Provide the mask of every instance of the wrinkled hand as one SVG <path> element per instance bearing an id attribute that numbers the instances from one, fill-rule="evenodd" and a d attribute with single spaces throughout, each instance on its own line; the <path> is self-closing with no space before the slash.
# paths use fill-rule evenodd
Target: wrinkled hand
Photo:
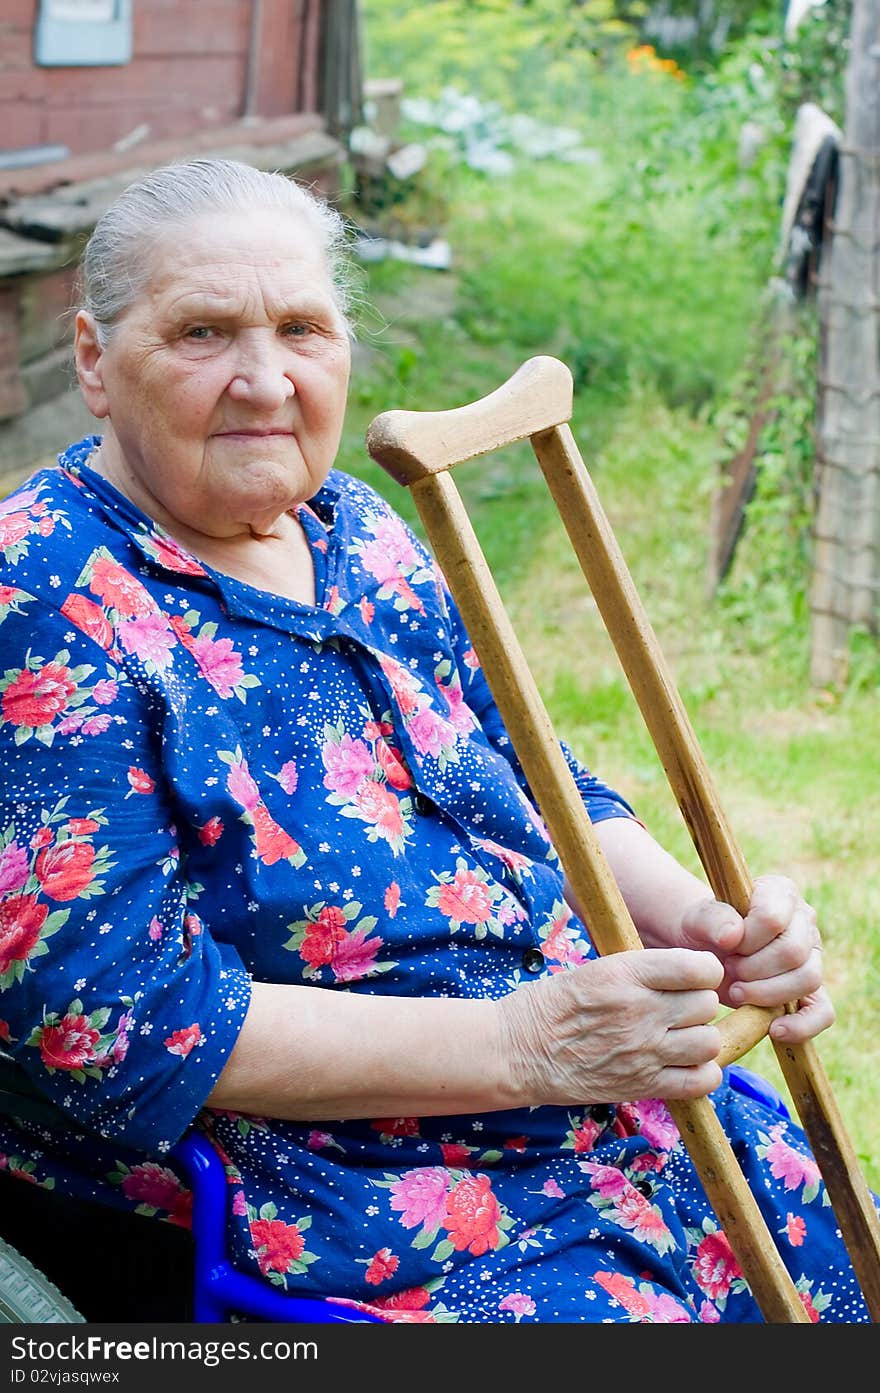
<path id="1" fill-rule="evenodd" d="M 834 1023 L 835 1011 L 822 984 L 823 973 L 821 940 L 814 909 L 802 899 L 795 884 L 785 876 L 769 875 L 756 880 L 748 912 L 744 920 L 730 905 L 710 899 L 696 902 L 682 916 L 679 941 L 689 947 L 716 953 L 725 971 L 718 995 L 722 1004 L 735 1007 L 745 1004 L 773 1008 L 797 1002 L 797 1010 L 780 1016 L 770 1027 L 771 1040 L 787 1043 L 803 1043 Z"/>
<path id="2" fill-rule="evenodd" d="M 593 960 L 577 968 L 522 987 L 498 1002 L 512 1089 L 518 1103 L 572 1105 L 653 1097 L 687 1099 L 704 1096 L 723 1081 L 716 1058 L 722 1044 L 719 1030 L 711 1023 L 718 1012 L 722 968 L 716 953 L 675 947 L 626 951 Z"/>

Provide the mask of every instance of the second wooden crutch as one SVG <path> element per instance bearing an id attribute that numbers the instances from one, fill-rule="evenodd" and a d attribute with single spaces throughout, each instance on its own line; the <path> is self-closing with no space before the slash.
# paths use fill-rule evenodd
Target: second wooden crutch
<path id="1" fill-rule="evenodd" d="M 744 913 L 752 891 L 748 870 L 732 835 L 682 703 L 569 428 L 573 399 L 571 373 L 559 359 L 531 358 L 509 380 L 485 398 L 448 411 L 389 411 L 374 419 L 366 437 L 369 453 L 390 475 L 410 489 L 430 543 L 455 598 L 551 838 L 586 917 L 600 954 L 641 947 L 637 932 L 584 809 L 545 708 L 449 470 L 454 465 L 529 437 L 677 800 L 714 893 Z M 807 1314 L 708 1099 L 667 1103 L 744 1275 L 767 1322 L 803 1322 Z M 880 1221 L 813 1044 L 775 1049 L 812 1147 L 873 1320 L 880 1318 Z M 722 1017 L 722 1064 L 738 1059 L 764 1037 L 775 1013 L 743 1006 Z"/>

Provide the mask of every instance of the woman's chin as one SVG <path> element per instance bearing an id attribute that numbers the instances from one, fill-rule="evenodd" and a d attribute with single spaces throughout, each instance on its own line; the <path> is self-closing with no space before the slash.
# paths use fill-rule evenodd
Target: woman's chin
<path id="1" fill-rule="evenodd" d="M 204 518 L 196 521 L 196 525 L 215 536 L 233 536 L 242 533 L 257 536 L 266 536 L 276 534 L 284 516 L 293 510 L 301 500 L 300 492 L 292 487 L 289 477 L 261 481 L 262 488 L 230 489 L 212 499 L 210 508 L 205 510 Z"/>
<path id="2" fill-rule="evenodd" d="M 279 537 L 282 524 L 282 519 L 291 509 L 284 508 L 278 511 L 248 520 L 244 526 L 251 537 L 258 538 Z"/>
<path id="3" fill-rule="evenodd" d="M 217 542 L 230 542 L 249 537 L 260 538 L 279 535 L 283 525 L 283 519 L 295 506 L 294 502 L 283 501 L 269 504 L 264 502 L 257 505 L 254 500 L 230 499 L 224 507 L 218 508 L 214 499 L 211 509 L 196 510 L 188 509 L 184 515 L 171 515 L 165 524 L 173 532 L 177 531 L 182 541 L 195 546 L 200 539 Z"/>

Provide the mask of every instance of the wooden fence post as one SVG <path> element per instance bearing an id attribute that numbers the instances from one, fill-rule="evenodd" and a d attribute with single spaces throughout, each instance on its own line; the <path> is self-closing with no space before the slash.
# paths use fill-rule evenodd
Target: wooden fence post
<path id="1" fill-rule="evenodd" d="M 846 88 L 845 134 L 840 150 L 839 188 L 830 248 L 818 289 L 820 327 L 816 462 L 816 510 L 814 524 L 811 594 L 811 678 L 818 686 L 840 683 L 847 676 L 850 634 L 858 626 L 876 633 L 880 582 L 880 0 L 854 0 Z"/>

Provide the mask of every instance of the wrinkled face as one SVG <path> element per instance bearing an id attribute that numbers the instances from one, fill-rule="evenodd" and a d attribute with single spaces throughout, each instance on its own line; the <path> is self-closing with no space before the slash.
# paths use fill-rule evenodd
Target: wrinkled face
<path id="1" fill-rule="evenodd" d="M 334 301 L 325 258 L 314 233 L 293 214 L 261 212 L 204 216 L 172 229 L 149 248 L 147 287 L 122 317 L 104 350 L 97 345 L 92 317 L 83 312 L 77 318 L 76 353 L 78 375 L 89 410 L 107 423 L 99 468 L 146 513 L 169 526 L 176 522 L 205 535 L 225 538 L 246 531 L 264 534 L 284 511 L 315 494 L 332 468 L 342 429 L 350 363 L 347 327 Z"/>

